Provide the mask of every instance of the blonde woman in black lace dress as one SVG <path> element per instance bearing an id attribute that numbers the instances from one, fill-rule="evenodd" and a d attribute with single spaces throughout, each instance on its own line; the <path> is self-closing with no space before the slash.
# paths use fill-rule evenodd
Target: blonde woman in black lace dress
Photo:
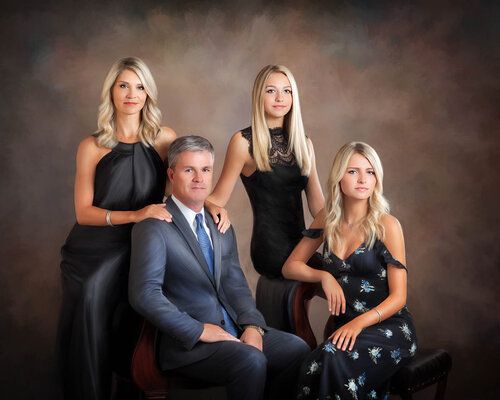
<path id="1" fill-rule="evenodd" d="M 286 291 L 286 285 L 280 285 L 283 281 L 280 269 L 295 246 L 301 239 L 301 233 L 305 226 L 301 191 L 305 191 L 309 211 L 314 218 L 324 206 L 324 199 L 317 173 L 312 142 L 305 134 L 301 115 L 297 84 L 289 69 L 280 65 L 268 65 L 261 70 L 255 80 L 252 96 L 252 126 L 234 134 L 229 144 L 221 177 L 208 200 L 223 208 L 228 201 L 239 175 L 250 199 L 254 218 L 251 246 L 251 256 L 254 267 L 258 273 L 278 283 L 272 289 L 274 300 L 269 302 L 270 286 L 263 285 L 261 278 L 257 290 L 257 305 L 266 318 L 267 323 L 274 327 L 289 330 L 282 302 L 283 296 L 276 295 L 276 291 Z"/>

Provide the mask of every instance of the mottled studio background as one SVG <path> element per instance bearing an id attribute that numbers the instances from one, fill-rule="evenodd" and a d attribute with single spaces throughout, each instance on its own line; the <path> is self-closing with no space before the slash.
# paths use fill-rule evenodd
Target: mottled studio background
<path id="1" fill-rule="evenodd" d="M 76 144 L 96 128 L 96 113 L 102 81 L 113 60 L 132 54 L 143 58 L 150 66 L 158 84 L 164 121 L 181 135 L 197 132 L 209 138 L 216 146 L 218 174 L 231 133 L 249 125 L 252 82 L 259 69 L 267 63 L 283 63 L 292 69 L 299 84 L 305 128 L 315 144 L 320 180 L 325 183 L 333 154 L 343 143 L 353 140 L 365 140 L 378 150 L 386 170 L 385 188 L 393 210 L 405 229 L 409 270 L 409 305 L 414 315 L 421 346 L 444 347 L 452 353 L 454 364 L 449 382 L 448 399 L 500 399 L 498 382 L 500 358 L 498 204 L 499 166 L 499 26 L 500 8 L 497 2 L 361 2 L 294 2 L 260 1 L 194 2 L 117 1 L 99 2 L 45 2 L 28 4 L 21 2 L 2 7 L 0 19 L 1 69 L 0 146 L 1 206 L 0 333 L 0 398 L 5 399 L 58 399 L 54 362 L 55 330 L 61 293 L 59 281 L 59 250 L 74 221 L 73 188 Z M 242 264 L 253 289 L 257 279 L 248 256 L 252 221 L 247 198 L 239 182 L 228 206 L 237 232 Z M 317 319 L 323 319 L 324 304 L 317 303 L 314 312 Z"/>

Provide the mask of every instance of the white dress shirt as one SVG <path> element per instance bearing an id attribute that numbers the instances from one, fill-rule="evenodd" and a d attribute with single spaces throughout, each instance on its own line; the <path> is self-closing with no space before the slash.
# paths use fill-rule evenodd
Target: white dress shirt
<path id="1" fill-rule="evenodd" d="M 196 231 L 196 216 L 198 213 L 194 211 L 185 205 L 178 199 L 174 195 L 170 195 L 172 199 L 186 219 L 188 223 L 196 237 L 198 239 Z M 210 242 L 213 248 L 213 242 L 212 242 L 210 230 L 209 230 L 205 220 L 205 213 L 203 207 L 199 213 L 202 215 L 203 227 L 207 234 L 209 238 Z"/>

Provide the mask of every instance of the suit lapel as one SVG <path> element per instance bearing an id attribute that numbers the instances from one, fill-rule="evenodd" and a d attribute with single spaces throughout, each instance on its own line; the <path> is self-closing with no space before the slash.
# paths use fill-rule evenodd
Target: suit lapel
<path id="1" fill-rule="evenodd" d="M 213 245 L 214 257 L 214 272 L 217 292 L 219 289 L 221 274 L 221 249 L 220 234 L 211 216 L 205 211 L 205 220 L 210 231 Z"/>
<path id="2" fill-rule="evenodd" d="M 187 221 L 182 213 L 170 197 L 166 200 L 167 210 L 173 215 L 172 222 L 179 230 L 183 236 L 191 250 L 195 256 L 203 270 L 214 286 L 215 286 L 215 282 L 211 272 L 210 271 L 204 256 L 202 252 L 197 239 Z"/>

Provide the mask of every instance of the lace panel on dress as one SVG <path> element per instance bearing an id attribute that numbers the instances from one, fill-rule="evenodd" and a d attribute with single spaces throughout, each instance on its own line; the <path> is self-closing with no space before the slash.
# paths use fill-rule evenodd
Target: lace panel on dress
<path id="1" fill-rule="evenodd" d="M 293 166 L 297 165 L 296 160 L 294 155 L 288 147 L 288 132 L 282 128 L 273 128 L 269 129 L 271 140 L 271 148 L 269 152 L 269 161 L 272 166 Z M 249 151 L 251 156 L 253 157 L 252 140 L 252 133 L 251 128 L 242 129 L 242 135 L 249 143 Z"/>

